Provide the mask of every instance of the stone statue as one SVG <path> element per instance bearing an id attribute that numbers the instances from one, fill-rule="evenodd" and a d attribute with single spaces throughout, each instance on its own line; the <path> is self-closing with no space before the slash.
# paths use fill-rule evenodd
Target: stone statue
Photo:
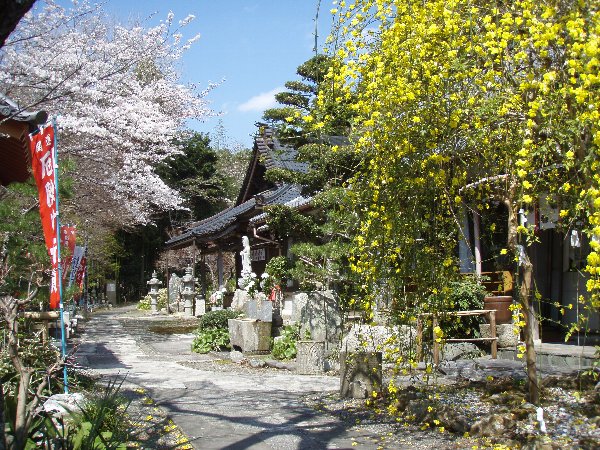
<path id="1" fill-rule="evenodd" d="M 240 253 L 242 261 L 242 267 L 241 274 L 243 278 L 248 277 L 252 272 L 251 265 L 251 261 L 250 248 L 249 239 L 247 236 L 243 236 L 242 239 L 243 248 Z"/>
<path id="2" fill-rule="evenodd" d="M 247 236 L 243 236 L 242 240 L 243 248 L 240 254 L 242 261 L 241 277 L 238 281 L 239 288 L 248 291 L 252 286 L 255 281 L 253 279 L 256 275 L 252 271 L 251 264 L 251 260 L 250 247 L 249 240 Z"/>

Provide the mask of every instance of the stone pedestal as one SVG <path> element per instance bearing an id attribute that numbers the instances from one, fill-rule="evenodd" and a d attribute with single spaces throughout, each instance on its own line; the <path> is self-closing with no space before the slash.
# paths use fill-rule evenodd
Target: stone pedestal
<path id="1" fill-rule="evenodd" d="M 324 372 L 325 358 L 325 341 L 297 341 L 297 354 L 296 358 L 297 368 L 297 372 L 300 374 L 312 375 L 313 374 L 320 374 Z"/>
<path id="2" fill-rule="evenodd" d="M 519 336 L 514 334 L 514 327 L 512 323 L 508 324 L 496 324 L 496 335 L 498 338 L 498 348 L 505 348 L 514 347 L 518 344 Z M 491 337 L 491 333 L 490 324 L 479 324 L 481 336 L 483 338 L 487 338 Z"/>
<path id="3" fill-rule="evenodd" d="M 266 322 L 246 318 L 242 319 L 229 319 L 228 324 L 231 348 L 245 353 L 254 352 L 267 352 L 270 350 L 271 334 L 271 322 Z"/>
<path id="4" fill-rule="evenodd" d="M 106 298 L 108 303 L 113 306 L 116 306 L 117 298 L 116 286 L 116 282 L 111 280 L 106 282 Z"/>
<path id="5" fill-rule="evenodd" d="M 354 352 L 350 353 L 342 352 L 340 355 L 340 396 L 343 398 L 349 397 L 354 398 L 367 398 L 374 392 L 381 392 L 382 386 L 382 352 Z"/>

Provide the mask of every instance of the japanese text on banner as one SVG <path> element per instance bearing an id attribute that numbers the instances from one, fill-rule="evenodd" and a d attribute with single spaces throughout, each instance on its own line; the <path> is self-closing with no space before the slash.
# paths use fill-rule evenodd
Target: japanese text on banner
<path id="1" fill-rule="evenodd" d="M 40 215 L 46 246 L 51 257 L 52 269 L 52 277 L 50 287 L 50 308 L 58 308 L 60 300 L 58 273 L 58 265 L 57 220 L 56 188 L 55 169 L 54 129 L 49 123 L 38 133 L 31 137 L 30 145 L 33 173 L 38 190 Z"/>

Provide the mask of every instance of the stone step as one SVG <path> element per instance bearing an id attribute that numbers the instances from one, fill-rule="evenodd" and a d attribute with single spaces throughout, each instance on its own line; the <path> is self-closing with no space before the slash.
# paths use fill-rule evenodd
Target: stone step
<path id="1" fill-rule="evenodd" d="M 587 347 L 561 344 L 542 344 L 536 347 L 536 362 L 539 367 L 552 367 L 561 368 L 580 369 L 589 368 L 600 361 L 595 351 L 595 347 L 585 346 Z M 514 348 L 502 348 L 498 350 L 498 358 L 508 360 L 524 360 L 517 357 L 518 351 Z"/>

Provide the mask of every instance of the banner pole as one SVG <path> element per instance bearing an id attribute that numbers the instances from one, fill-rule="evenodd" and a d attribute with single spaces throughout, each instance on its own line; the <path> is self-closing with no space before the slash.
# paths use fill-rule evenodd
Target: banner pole
<path id="1" fill-rule="evenodd" d="M 69 393 L 68 384 L 67 366 L 66 365 L 67 349 L 65 328 L 63 296 L 62 281 L 62 271 L 61 248 L 60 225 L 59 202 L 59 197 L 58 162 L 58 150 L 57 152 L 58 141 L 57 136 L 58 132 L 54 118 L 52 124 L 54 131 L 54 170 L 55 188 L 56 210 L 56 225 L 57 243 L 58 265 L 58 277 L 59 297 L 61 332 L 61 346 L 63 362 L 63 373 L 64 391 L 67 395 Z"/>

